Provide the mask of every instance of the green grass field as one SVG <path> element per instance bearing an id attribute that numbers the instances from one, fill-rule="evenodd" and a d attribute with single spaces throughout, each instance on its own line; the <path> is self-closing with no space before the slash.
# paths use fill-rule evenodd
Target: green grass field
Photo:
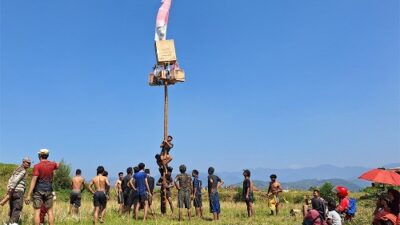
<path id="1" fill-rule="evenodd" d="M 269 210 L 267 204 L 265 191 L 257 191 L 255 194 L 256 201 L 254 205 L 256 215 L 249 219 L 247 216 L 246 207 L 244 202 L 235 203 L 234 199 L 237 191 L 224 189 L 220 191 L 221 203 L 221 217 L 217 224 L 259 224 L 282 225 L 297 225 L 302 223 L 302 214 L 295 217 L 291 217 L 288 212 L 292 209 L 301 209 L 303 196 L 307 195 L 311 195 L 311 192 L 297 191 L 291 191 L 287 193 L 283 193 L 281 197 L 287 201 L 282 206 L 280 215 L 276 216 L 269 216 Z M 81 210 L 81 221 L 67 214 L 69 205 L 68 198 L 68 192 L 57 192 L 57 199 L 54 206 L 56 220 L 56 224 L 65 225 L 83 224 L 87 225 L 92 224 L 92 217 L 93 207 L 90 193 L 86 190 L 83 195 Z M 360 200 L 361 196 L 366 195 L 366 193 L 352 193 L 351 196 L 358 199 L 358 212 L 353 222 L 347 224 L 358 225 L 364 225 L 371 224 L 372 214 L 374 207 L 374 200 Z M 118 207 L 116 201 L 116 197 L 112 195 L 107 207 L 105 220 L 105 224 L 115 225 L 132 224 L 144 224 L 142 220 L 136 221 L 126 216 L 120 216 L 117 211 Z M 160 213 L 160 197 L 158 192 L 153 196 L 153 206 L 156 212 L 156 218 L 149 216 L 148 220 L 145 224 L 188 224 L 185 210 L 183 223 L 178 221 L 178 211 L 176 209 L 173 215 L 168 214 L 168 216 L 162 217 Z M 209 213 L 208 200 L 205 193 L 203 195 L 204 219 L 196 218 L 192 218 L 191 224 L 211 224 L 212 214 Z M 5 166 L 3 163 L 0 167 L 0 182 L 1 186 L 0 191 L 2 197 L 5 193 L 5 188 L 9 173 L 15 167 Z M 23 210 L 22 219 L 23 224 L 32 224 L 32 214 L 33 210 L 31 205 L 25 205 Z M 7 220 L 8 206 L 1 207 L 0 216 L 2 225 Z M 173 200 L 175 207 L 177 203 L 176 190 L 173 190 Z M 143 215 L 143 211 L 140 211 L 140 219 Z M 194 216 L 194 208 L 192 208 L 192 213 Z"/>

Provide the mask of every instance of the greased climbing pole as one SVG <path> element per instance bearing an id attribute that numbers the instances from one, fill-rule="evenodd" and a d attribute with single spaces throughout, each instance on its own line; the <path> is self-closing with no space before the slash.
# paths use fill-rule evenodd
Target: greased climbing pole
<path id="1" fill-rule="evenodd" d="M 149 86 L 164 86 L 164 135 L 163 140 L 160 146 L 161 148 L 161 153 L 156 155 L 156 158 L 162 180 L 161 191 L 161 210 L 163 214 L 166 212 L 166 202 L 168 201 L 167 190 L 170 186 L 172 168 L 167 165 L 173 160 L 169 152 L 173 146 L 172 141 L 172 137 L 168 135 L 168 86 L 185 81 L 185 73 L 179 66 L 176 56 L 174 40 L 167 40 L 166 35 L 169 12 L 172 0 L 163 0 L 157 15 L 155 37 L 155 48 L 157 63 L 154 65 L 153 70 L 149 75 Z"/>

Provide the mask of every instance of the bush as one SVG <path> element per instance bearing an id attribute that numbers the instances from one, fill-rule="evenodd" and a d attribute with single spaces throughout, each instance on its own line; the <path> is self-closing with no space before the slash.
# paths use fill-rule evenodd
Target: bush
<path id="1" fill-rule="evenodd" d="M 327 199 L 335 199 L 336 197 L 336 195 L 333 190 L 334 186 L 331 183 L 327 182 L 323 184 L 320 188 L 320 194 L 322 198 Z"/>
<path id="2" fill-rule="evenodd" d="M 53 189 L 57 191 L 70 189 L 71 183 L 71 176 L 70 178 L 71 169 L 70 165 L 66 164 L 64 160 L 61 160 L 59 168 L 56 170 L 53 181 Z"/>
<path id="3" fill-rule="evenodd" d="M 234 202 L 237 203 L 243 201 L 244 201 L 243 190 L 243 188 L 241 187 L 237 187 L 236 190 L 236 192 L 234 196 Z"/>

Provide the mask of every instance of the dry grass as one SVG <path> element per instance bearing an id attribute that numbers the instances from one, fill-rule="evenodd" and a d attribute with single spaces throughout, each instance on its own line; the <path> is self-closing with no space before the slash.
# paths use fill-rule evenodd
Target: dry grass
<path id="1" fill-rule="evenodd" d="M 264 196 L 265 193 L 259 191 L 256 195 L 257 200 L 254 205 L 257 214 L 252 218 L 248 219 L 247 215 L 245 203 L 235 203 L 231 200 L 236 192 L 234 191 L 223 190 L 220 196 L 225 196 L 221 204 L 222 211 L 220 220 L 216 224 L 257 224 L 280 225 L 297 225 L 302 223 L 302 216 L 300 215 L 295 218 L 289 216 L 289 211 L 294 208 L 301 209 L 301 203 L 296 204 L 292 203 L 284 203 L 279 216 L 269 216 L 269 212 Z M 173 215 L 161 217 L 160 213 L 160 206 L 159 195 L 155 194 L 153 204 L 157 213 L 155 219 L 150 216 L 148 221 L 145 223 L 126 218 L 128 216 L 119 216 L 117 212 L 118 207 L 114 195 L 109 202 L 105 220 L 105 224 L 119 225 L 126 224 L 188 224 L 187 217 L 184 217 L 185 221 L 181 223 L 177 221 L 177 209 Z M 59 197 L 54 206 L 56 218 L 56 224 L 68 225 L 85 224 L 92 224 L 92 214 L 93 208 L 90 196 L 86 191 L 81 208 L 82 218 L 81 222 L 67 214 L 68 208 L 67 196 L 65 195 Z M 371 217 L 373 209 L 373 202 L 365 200 L 358 202 L 358 212 L 356 217 L 353 222 L 348 223 L 354 225 L 366 225 L 371 223 Z M 191 224 L 210 224 L 213 215 L 209 213 L 208 202 L 206 198 L 203 198 L 204 211 L 205 219 L 193 218 Z M 22 220 L 24 224 L 32 224 L 32 206 L 25 206 L 23 212 Z M 6 221 L 8 207 L 3 207 L 0 213 L 1 222 Z M 293 192 L 289 195 L 305 195 L 305 192 Z M 140 219 L 143 215 L 143 211 L 140 211 Z M 176 198 L 174 198 L 174 204 L 176 204 Z M 192 207 L 192 212 L 194 215 L 194 210 Z M 360 197 L 359 193 L 356 197 Z"/>

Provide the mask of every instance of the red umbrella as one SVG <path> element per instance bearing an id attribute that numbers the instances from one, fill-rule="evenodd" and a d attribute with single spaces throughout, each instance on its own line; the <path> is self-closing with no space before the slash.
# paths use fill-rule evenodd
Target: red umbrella
<path id="1" fill-rule="evenodd" d="M 371 170 L 366 172 L 359 177 L 359 179 L 362 179 L 375 182 L 377 183 L 388 184 L 398 186 L 400 186 L 400 175 L 393 171 L 382 169 L 373 169 Z"/>

